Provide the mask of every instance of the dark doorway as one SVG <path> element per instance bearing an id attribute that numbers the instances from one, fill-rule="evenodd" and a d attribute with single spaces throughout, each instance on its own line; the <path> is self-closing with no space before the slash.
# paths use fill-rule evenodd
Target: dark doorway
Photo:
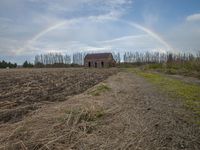
<path id="1" fill-rule="evenodd" d="M 101 65 L 102 69 L 104 66 L 104 62 L 102 60 Z"/>
<path id="2" fill-rule="evenodd" d="M 97 62 L 95 62 L 95 68 L 97 68 Z"/>
<path id="3" fill-rule="evenodd" d="M 88 67 L 91 67 L 91 62 L 88 62 Z"/>

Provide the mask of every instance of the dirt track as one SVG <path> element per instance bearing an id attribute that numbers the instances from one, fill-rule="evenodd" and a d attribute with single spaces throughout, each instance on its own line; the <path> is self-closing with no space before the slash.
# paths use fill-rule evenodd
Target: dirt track
<path id="1" fill-rule="evenodd" d="M 36 149 L 115 149 L 160 150 L 177 150 L 181 149 L 190 150 L 200 150 L 200 128 L 191 123 L 189 119 L 192 114 L 184 108 L 179 100 L 175 101 L 162 93 L 158 92 L 158 89 L 143 79 L 131 73 L 125 72 L 121 72 L 116 75 L 110 77 L 102 84 L 109 87 L 109 90 L 99 91 L 99 95 L 95 96 L 91 94 L 97 89 L 98 85 L 81 94 L 74 96 L 63 102 L 59 102 L 58 104 L 51 104 L 45 105 L 34 113 L 29 115 L 22 121 L 15 124 L 5 124 L 0 126 L 0 141 L 2 148 L 11 149 L 21 148 Z"/>

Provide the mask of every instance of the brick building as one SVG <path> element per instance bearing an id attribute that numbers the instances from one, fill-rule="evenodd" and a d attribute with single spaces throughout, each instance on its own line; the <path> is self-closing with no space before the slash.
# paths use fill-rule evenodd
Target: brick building
<path id="1" fill-rule="evenodd" d="M 115 66 L 115 62 L 116 63 L 113 57 L 112 53 L 97 53 L 93 54 L 87 54 L 84 59 L 84 65 L 85 67 L 102 68 L 106 68 Z"/>

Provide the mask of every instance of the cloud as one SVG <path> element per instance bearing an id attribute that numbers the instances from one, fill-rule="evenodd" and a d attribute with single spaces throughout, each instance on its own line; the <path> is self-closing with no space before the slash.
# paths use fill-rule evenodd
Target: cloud
<path id="1" fill-rule="evenodd" d="M 43 10 L 44 8 L 45 12 L 47 12 L 52 15 L 59 16 L 67 17 L 71 18 L 72 16 L 81 17 L 87 16 L 92 14 L 96 16 L 97 15 L 103 14 L 114 11 L 122 11 L 126 10 L 128 6 L 132 3 L 132 0 L 73 0 L 75 1 L 69 0 L 58 0 L 55 2 L 56 1 L 42 0 L 29 0 L 29 2 L 30 2 L 37 5 L 44 6 Z"/>
<path id="2" fill-rule="evenodd" d="M 90 20 L 98 22 L 102 22 L 112 20 L 116 20 L 120 18 L 123 14 L 122 12 L 116 11 L 112 11 L 108 13 L 103 15 L 94 16 L 90 16 L 89 19 Z"/>
<path id="3" fill-rule="evenodd" d="M 129 51 L 140 51 L 142 52 L 147 51 L 151 51 L 156 50 L 162 52 L 166 50 L 165 46 L 163 46 L 163 44 L 156 40 L 152 36 L 147 33 L 143 34 L 136 35 L 132 35 L 124 36 L 117 38 L 105 41 L 97 42 L 100 44 L 98 45 L 103 45 L 107 47 L 110 47 L 110 49 L 114 50 Z"/>
<path id="4" fill-rule="evenodd" d="M 138 39 L 147 37 L 149 35 L 143 34 L 139 34 L 141 35 L 135 35 L 125 36 L 113 39 L 104 41 L 100 41 L 100 43 L 115 43 L 129 40 Z"/>
<path id="5" fill-rule="evenodd" d="M 96 29 L 92 31 L 88 29 L 92 22 L 102 22 L 106 21 L 115 20 L 123 16 L 132 1 L 133 0 L 73 0 L 75 1 L 67 0 L 59 0 L 55 1 L 43 0 L 4 0 L 0 2 L 0 31 L 1 37 L 5 42 L 1 42 L 0 49 L 5 54 L 16 54 L 21 55 L 24 53 L 31 53 L 35 50 L 36 51 L 43 48 L 41 44 L 40 38 L 44 35 L 54 30 L 59 30 L 56 28 L 63 28 L 62 32 L 59 32 L 58 36 L 63 37 L 66 33 L 66 29 L 68 33 L 69 32 L 66 27 L 67 23 L 65 22 L 70 22 L 70 24 L 74 24 L 78 20 L 80 24 L 85 24 L 85 20 L 89 23 L 86 25 L 87 31 L 90 35 L 95 34 L 101 34 L 96 30 L 97 26 L 92 29 Z M 46 40 L 56 45 L 60 44 L 60 42 L 56 40 L 52 41 L 48 39 L 53 37 L 46 37 Z M 72 35 L 67 34 L 69 37 L 74 36 L 74 32 Z M 36 40 L 39 44 L 38 45 L 34 43 Z M 45 43 L 45 44 L 53 45 L 49 43 Z M 75 34 L 79 34 L 76 31 Z M 41 47 L 35 47 L 39 45 Z"/>
<path id="6" fill-rule="evenodd" d="M 189 16 L 187 16 L 186 21 L 191 22 L 200 21 L 200 13 L 196 13 L 198 14 L 193 14 Z"/>
<path id="7" fill-rule="evenodd" d="M 199 43 L 200 35 L 200 26 L 199 22 L 194 21 L 194 19 L 192 16 L 189 20 L 191 21 L 186 20 L 186 21 L 175 26 L 170 30 L 166 33 L 165 32 L 165 37 L 171 42 L 175 49 L 177 49 L 178 51 L 191 52 L 195 52 L 199 51 L 200 47 L 200 41 Z M 191 19 L 192 17 L 193 19 Z"/>
<path id="8" fill-rule="evenodd" d="M 66 41 L 61 41 L 58 43 L 53 43 L 50 41 L 44 41 L 38 42 L 33 45 L 33 47 L 41 47 L 42 50 L 41 53 L 45 53 L 51 51 L 60 51 L 64 53 L 70 53 L 84 51 L 113 51 L 117 50 L 122 52 L 125 51 L 131 51 L 135 50 L 139 51 L 156 50 L 163 50 L 163 52 L 165 48 L 162 43 L 159 42 L 149 35 L 142 33 L 144 34 L 134 35 L 128 35 L 122 36 L 108 40 L 96 41 L 85 41 L 87 42 L 79 41 L 72 41 L 64 42 Z"/>

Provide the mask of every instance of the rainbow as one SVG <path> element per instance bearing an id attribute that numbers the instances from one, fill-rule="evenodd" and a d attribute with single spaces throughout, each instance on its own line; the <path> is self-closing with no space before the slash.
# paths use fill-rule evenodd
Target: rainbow
<path id="1" fill-rule="evenodd" d="M 19 54 L 23 52 L 28 48 L 30 48 L 33 44 L 35 42 L 40 38 L 44 36 L 50 32 L 59 28 L 63 26 L 69 26 L 75 23 L 79 23 L 79 22 L 84 19 L 79 18 L 81 19 L 75 19 L 64 21 L 62 21 L 56 24 L 51 26 L 40 32 L 33 37 L 21 48 L 15 51 L 15 54 Z M 148 28 L 133 22 L 131 22 L 120 20 L 116 20 L 124 23 L 134 28 L 136 28 L 144 32 L 160 43 L 168 50 L 173 50 L 173 47 L 162 37 L 157 33 Z"/>

